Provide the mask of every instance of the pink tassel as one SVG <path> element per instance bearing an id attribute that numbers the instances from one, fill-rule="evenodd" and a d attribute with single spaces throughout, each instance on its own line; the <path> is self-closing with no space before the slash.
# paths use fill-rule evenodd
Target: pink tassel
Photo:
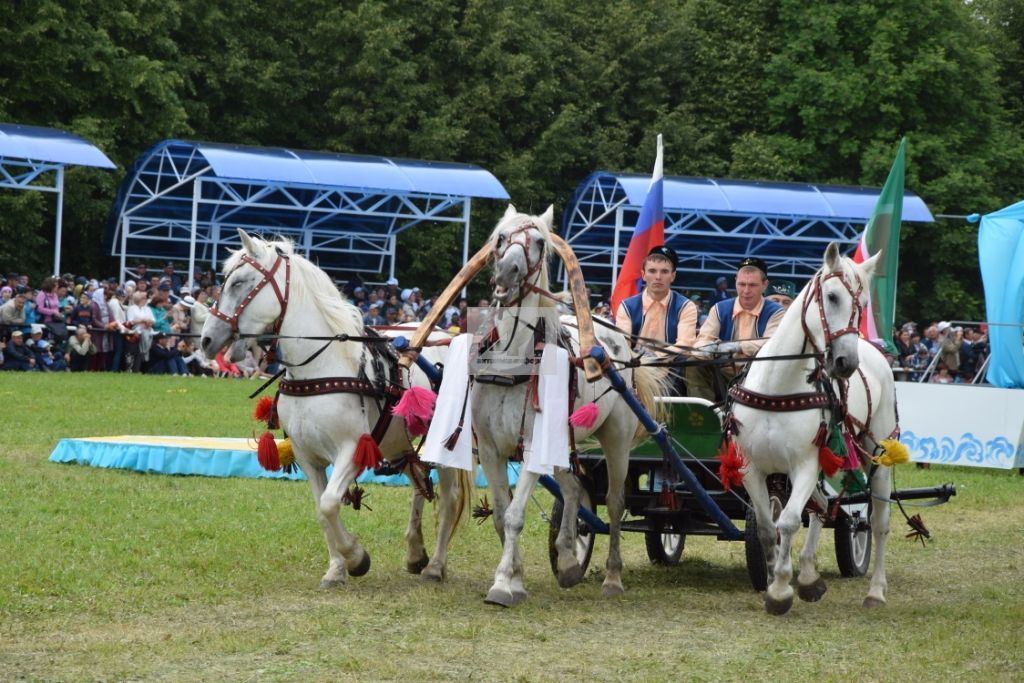
<path id="1" fill-rule="evenodd" d="M 591 429 L 596 422 L 599 415 L 599 409 L 596 403 L 591 402 L 584 405 L 573 412 L 569 419 L 569 424 L 573 427 L 585 429 Z"/>
<path id="2" fill-rule="evenodd" d="M 397 405 L 392 408 L 392 415 L 404 417 L 407 430 L 414 436 L 421 435 L 426 432 L 426 427 L 433 415 L 437 398 L 436 393 L 421 387 L 410 387 L 403 394 Z"/>
<path id="3" fill-rule="evenodd" d="M 861 469 L 861 464 L 858 455 L 858 451 L 852 435 L 848 432 L 844 432 L 843 436 L 847 451 L 843 467 L 842 469 L 849 471 L 855 471 Z"/>

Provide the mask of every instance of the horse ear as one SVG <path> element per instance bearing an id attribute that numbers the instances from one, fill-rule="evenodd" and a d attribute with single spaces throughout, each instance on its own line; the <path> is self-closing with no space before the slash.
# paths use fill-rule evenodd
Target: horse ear
<path id="1" fill-rule="evenodd" d="M 862 279 L 868 279 L 880 275 L 882 249 L 880 250 L 858 266 L 861 272 Z"/>
<path id="2" fill-rule="evenodd" d="M 257 243 L 242 229 L 238 227 L 238 232 L 243 248 L 248 255 L 254 258 L 258 258 L 261 254 L 261 249 Z"/>
<path id="3" fill-rule="evenodd" d="M 827 271 L 834 272 L 840 268 L 841 260 L 841 256 L 837 242 L 834 241 L 829 243 L 824 256 L 824 265 Z"/>
<path id="4" fill-rule="evenodd" d="M 518 213 L 515 207 L 510 203 L 507 208 L 502 219 L 503 220 L 507 219 L 513 216 Z"/>
<path id="5" fill-rule="evenodd" d="M 553 231 L 554 210 L 553 205 L 549 205 L 546 211 L 540 216 L 541 220 L 545 223 L 547 227 L 549 232 Z"/>

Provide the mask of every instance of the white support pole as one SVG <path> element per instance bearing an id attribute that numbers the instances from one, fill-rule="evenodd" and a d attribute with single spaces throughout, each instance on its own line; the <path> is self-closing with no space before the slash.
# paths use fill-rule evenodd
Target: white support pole
<path id="1" fill-rule="evenodd" d="M 122 215 L 121 238 L 120 259 L 119 280 L 119 284 L 124 285 L 126 278 L 126 269 L 127 271 L 126 256 L 128 232 L 130 228 L 130 220 L 127 215 Z"/>
<path id="2" fill-rule="evenodd" d="M 193 199 L 191 219 L 191 224 L 188 271 L 183 283 L 191 292 L 193 275 L 195 270 L 195 259 L 197 235 L 198 211 L 199 202 L 201 198 L 201 178 L 197 178 L 193 184 Z M 181 292 L 177 292 L 173 295 L 178 296 Z"/>
<path id="3" fill-rule="evenodd" d="M 53 275 L 60 276 L 61 260 L 62 228 L 63 194 L 64 184 L 64 166 L 59 166 L 56 172 L 56 189 L 57 193 L 56 212 L 56 225 L 55 234 L 54 257 Z"/>
<path id="4" fill-rule="evenodd" d="M 470 219 L 471 199 L 465 198 L 463 206 L 463 222 L 464 228 L 463 233 L 463 241 L 462 260 L 463 264 L 468 263 L 469 259 L 470 223 Z M 465 299 L 468 295 L 468 288 L 464 286 L 460 295 Z"/>
<path id="5" fill-rule="evenodd" d="M 389 278 L 395 278 L 396 268 L 396 253 L 397 239 L 395 234 L 388 237 L 388 247 L 390 254 Z"/>

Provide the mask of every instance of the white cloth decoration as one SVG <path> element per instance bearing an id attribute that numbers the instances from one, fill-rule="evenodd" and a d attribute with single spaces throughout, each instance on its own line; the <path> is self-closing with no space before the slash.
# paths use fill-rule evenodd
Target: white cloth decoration
<path id="1" fill-rule="evenodd" d="M 421 460 L 439 465 L 473 471 L 472 458 L 472 408 L 471 401 L 466 392 L 469 379 L 469 351 L 473 336 L 467 333 L 455 337 L 450 344 L 442 381 L 434 413 L 421 456 Z M 462 430 L 453 450 L 446 449 L 445 442 L 458 426 L 465 402 L 465 409 Z"/>
<path id="2" fill-rule="evenodd" d="M 553 344 L 546 344 L 542 353 L 538 385 L 538 397 L 541 410 L 535 415 L 530 443 L 524 454 L 527 470 L 539 474 L 553 474 L 554 467 L 569 468 L 569 408 L 568 403 L 569 357 L 568 351 Z"/>

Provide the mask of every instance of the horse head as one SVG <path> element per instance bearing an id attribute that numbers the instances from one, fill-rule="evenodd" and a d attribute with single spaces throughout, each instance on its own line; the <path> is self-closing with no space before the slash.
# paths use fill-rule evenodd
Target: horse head
<path id="1" fill-rule="evenodd" d="M 248 345 L 243 338 L 278 331 L 286 310 L 289 290 L 291 248 L 287 243 L 272 243 L 253 237 L 239 229 L 242 248 L 234 252 L 224 264 L 224 280 L 219 300 L 211 309 L 202 329 L 201 345 L 204 352 L 211 357 L 230 342 L 239 342 L 232 345 L 230 360 L 241 360 Z"/>
<path id="2" fill-rule="evenodd" d="M 859 330 L 862 313 L 868 302 L 870 280 L 875 271 L 880 252 L 859 265 L 851 259 L 840 254 L 838 244 L 832 241 L 825 251 L 823 265 L 811 282 L 810 295 L 803 301 L 803 321 L 805 332 L 816 348 L 824 352 L 826 373 L 837 379 L 848 379 L 859 367 Z M 816 303 L 817 315 L 809 311 Z"/>
<path id="3" fill-rule="evenodd" d="M 547 289 L 547 271 L 548 245 L 552 227 L 554 213 L 552 205 L 539 217 L 517 212 L 511 203 L 495 228 L 490 238 L 494 247 L 494 282 L 493 297 L 502 306 L 517 306 L 533 287 Z"/>

